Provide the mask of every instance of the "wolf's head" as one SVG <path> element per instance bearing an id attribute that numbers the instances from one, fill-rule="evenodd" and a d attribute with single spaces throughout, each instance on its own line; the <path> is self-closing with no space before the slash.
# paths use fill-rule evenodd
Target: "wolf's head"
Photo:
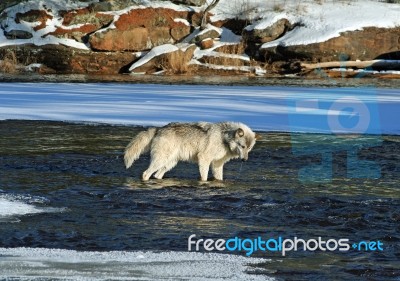
<path id="1" fill-rule="evenodd" d="M 243 124 L 240 124 L 237 129 L 230 133 L 228 137 L 226 134 L 225 139 L 229 146 L 231 153 L 239 158 L 243 161 L 247 161 L 249 152 L 252 150 L 257 140 L 261 139 L 261 136 L 253 132 L 250 128 Z"/>

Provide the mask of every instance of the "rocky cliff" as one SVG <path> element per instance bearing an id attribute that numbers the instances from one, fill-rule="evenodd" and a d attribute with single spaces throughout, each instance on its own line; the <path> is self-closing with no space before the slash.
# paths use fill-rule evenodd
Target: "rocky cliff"
<path id="1" fill-rule="evenodd" d="M 360 4 L 316 4 L 312 0 L 302 8 L 298 6 L 264 7 L 262 1 L 246 2 L 234 7 L 233 2 L 221 1 L 206 16 L 207 25 L 200 26 L 203 13 L 209 3 L 204 0 L 172 1 L 133 1 L 129 0 L 77 1 L 34 0 L 18 1 L 1 1 L 0 32 L 0 59 L 13 57 L 18 63 L 26 65 L 34 63 L 42 64 L 38 71 L 57 73 L 82 73 L 105 74 L 128 73 L 154 73 L 161 70 L 167 73 L 220 72 L 251 73 L 262 75 L 273 72 L 301 72 L 300 62 L 320 62 L 353 60 L 400 59 L 400 19 L 393 15 L 400 14 L 400 4 L 390 4 L 371 1 L 371 7 L 365 7 Z M 353 9 L 375 10 L 375 13 L 386 13 L 385 22 L 363 21 L 356 24 L 351 21 Z M 332 14 L 336 9 L 350 15 L 336 18 L 337 23 L 332 22 Z"/>

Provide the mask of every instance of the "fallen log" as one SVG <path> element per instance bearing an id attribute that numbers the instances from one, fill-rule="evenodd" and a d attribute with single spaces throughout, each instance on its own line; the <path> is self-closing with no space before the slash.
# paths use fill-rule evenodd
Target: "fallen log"
<path id="1" fill-rule="evenodd" d="M 370 60 L 368 61 L 337 61 L 317 63 L 301 63 L 301 66 L 306 69 L 330 68 L 356 68 L 360 69 L 369 68 L 375 69 L 396 70 L 400 70 L 400 60 Z"/>

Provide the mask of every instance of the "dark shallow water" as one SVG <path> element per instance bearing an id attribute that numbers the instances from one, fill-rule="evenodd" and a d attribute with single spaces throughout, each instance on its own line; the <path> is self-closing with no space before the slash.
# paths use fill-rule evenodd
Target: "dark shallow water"
<path id="1" fill-rule="evenodd" d="M 290 135 L 285 133 L 262 133 L 263 139 L 252 151 L 248 162 L 231 161 L 225 167 L 225 182 L 199 183 L 196 164 L 180 164 L 161 181 L 154 180 L 144 183 L 138 179 L 148 164 L 148 156 L 142 156 L 132 169 L 124 170 L 122 151 L 131 138 L 143 128 L 138 127 L 80 124 L 40 121 L 0 121 L 0 197 L 12 196 L 39 208 L 53 208 L 51 212 L 0 217 L 0 247 L 37 247 L 100 251 L 127 250 L 187 251 L 187 238 L 192 234 L 205 238 L 227 238 L 238 236 L 243 238 L 270 237 L 301 238 L 308 239 L 320 236 L 326 239 L 348 238 L 353 242 L 363 240 L 380 240 L 384 245 L 384 251 L 312 252 L 291 252 L 284 258 L 279 253 L 259 252 L 252 256 L 270 258 L 272 262 L 261 266 L 268 270 L 268 275 L 283 280 L 400 280 L 400 189 L 400 136 L 381 136 L 382 145 L 360 150 L 360 159 L 375 161 L 381 169 L 381 177 L 377 179 L 350 179 L 346 177 L 347 165 L 346 153 L 339 150 L 333 154 L 333 181 L 324 183 L 302 183 L 298 177 L 298 171 L 306 166 L 320 161 L 319 146 L 315 147 L 312 154 L 300 157 L 292 153 Z M 324 135 L 297 135 L 294 139 L 298 142 L 331 143 L 331 137 Z M 363 136 L 361 143 L 369 138 Z"/>

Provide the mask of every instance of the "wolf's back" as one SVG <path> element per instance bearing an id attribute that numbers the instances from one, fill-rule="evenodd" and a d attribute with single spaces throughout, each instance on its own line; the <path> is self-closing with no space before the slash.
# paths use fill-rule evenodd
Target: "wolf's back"
<path id="1" fill-rule="evenodd" d="M 125 149 L 124 158 L 125 165 L 127 169 L 138 159 L 140 155 L 149 151 L 152 140 L 157 131 L 157 129 L 155 128 L 151 128 L 146 131 L 141 132 L 134 138 L 132 140 Z"/>

